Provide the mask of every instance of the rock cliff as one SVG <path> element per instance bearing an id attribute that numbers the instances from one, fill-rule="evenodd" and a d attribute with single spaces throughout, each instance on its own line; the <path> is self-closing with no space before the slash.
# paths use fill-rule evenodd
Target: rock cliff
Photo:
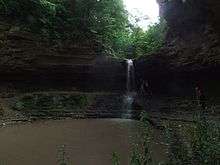
<path id="1" fill-rule="evenodd" d="M 0 74 L 1 78 L 0 83 L 14 86 L 30 88 L 36 87 L 37 88 L 69 88 L 79 90 L 94 90 L 98 89 L 103 90 L 123 90 L 125 85 L 125 67 L 122 62 L 105 57 L 100 57 L 97 52 L 97 45 L 93 42 L 87 42 L 75 44 L 69 41 L 64 41 L 60 43 L 53 43 L 44 40 L 28 32 L 22 32 L 18 29 L 2 23 L 0 26 Z"/>
<path id="2" fill-rule="evenodd" d="M 164 85 L 167 82 L 181 81 L 183 83 L 194 84 L 197 82 L 203 82 L 207 80 L 219 80 L 218 76 L 220 72 L 220 49 L 219 34 L 220 24 L 219 20 L 220 10 L 220 1 L 216 0 L 208 1 L 210 0 L 158 0 L 160 7 L 160 15 L 166 20 L 169 29 L 166 38 L 166 42 L 164 47 L 156 53 L 143 58 L 136 61 L 136 70 L 137 76 L 141 79 L 150 79 L 157 84 L 159 79 L 164 81 Z"/>
<path id="3" fill-rule="evenodd" d="M 124 62 L 119 61 L 99 56 L 97 52 L 97 45 L 93 42 L 88 42 L 77 44 L 67 41 L 60 43 L 51 43 L 26 32 L 20 32 L 18 28 L 6 24 L 0 23 L 0 84 L 22 85 L 26 87 L 49 88 L 71 88 L 83 90 L 102 90 L 107 91 L 116 90 L 121 91 L 125 90 L 126 72 L 126 67 Z M 153 54 L 135 61 L 137 84 L 139 85 L 141 79 L 150 79 L 157 89 L 156 84 L 162 80 L 165 82 L 178 82 L 192 84 L 198 81 L 211 80 L 218 80 L 220 71 L 220 43 L 219 39 L 220 33 L 220 24 L 219 20 L 220 14 L 220 0 L 158 0 L 160 7 L 160 14 L 167 22 L 169 29 L 167 34 L 165 46 L 160 50 Z M 160 88 L 164 88 L 162 84 Z"/>

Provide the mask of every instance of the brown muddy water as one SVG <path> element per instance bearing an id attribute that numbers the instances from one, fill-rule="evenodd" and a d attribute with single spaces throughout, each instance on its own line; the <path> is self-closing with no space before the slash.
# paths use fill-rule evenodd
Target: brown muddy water
<path id="1" fill-rule="evenodd" d="M 112 153 L 116 151 L 121 157 L 121 165 L 128 165 L 130 152 L 132 148 L 135 138 L 138 133 L 138 122 L 132 120 L 116 119 L 92 119 L 90 120 L 70 120 L 50 121 L 46 121 L 8 126 L 0 128 L 0 165 L 59 165 L 59 160 L 65 158 L 67 162 L 67 165 L 111 165 Z M 155 141 L 159 141 L 157 134 L 156 136 L 154 145 L 155 151 L 152 156 L 157 158 L 161 151 L 161 146 Z"/>

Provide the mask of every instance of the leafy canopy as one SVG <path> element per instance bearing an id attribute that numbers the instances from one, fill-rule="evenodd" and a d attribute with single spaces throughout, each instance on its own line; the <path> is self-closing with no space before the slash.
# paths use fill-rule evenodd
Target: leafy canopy
<path id="1" fill-rule="evenodd" d="M 142 55 L 149 54 L 159 49 L 162 45 L 165 37 L 166 27 L 164 21 L 151 26 L 150 26 L 148 31 L 143 31 L 141 28 L 131 24 L 128 19 L 129 15 L 125 8 L 122 0 L 0 0 L 0 18 L 18 27 L 22 30 L 24 30 L 39 34 L 44 37 L 51 40 L 71 40 L 74 42 L 80 42 L 83 40 L 94 40 L 100 44 L 100 53 L 104 54 L 108 54 L 118 58 L 137 58 Z"/>

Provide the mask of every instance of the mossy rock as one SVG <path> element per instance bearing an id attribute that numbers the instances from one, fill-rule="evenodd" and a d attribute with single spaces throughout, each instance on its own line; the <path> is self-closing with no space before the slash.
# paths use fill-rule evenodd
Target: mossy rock
<path id="1" fill-rule="evenodd" d="M 14 110 L 17 110 L 33 114 L 39 113 L 50 114 L 54 112 L 63 112 L 63 113 L 67 112 L 71 112 L 84 111 L 86 107 L 89 104 L 90 100 L 89 96 L 85 95 L 77 94 L 72 94 L 68 95 L 64 94 L 57 94 L 59 95 L 53 94 L 28 94 L 18 99 L 20 100 L 17 100 L 13 107 Z"/>

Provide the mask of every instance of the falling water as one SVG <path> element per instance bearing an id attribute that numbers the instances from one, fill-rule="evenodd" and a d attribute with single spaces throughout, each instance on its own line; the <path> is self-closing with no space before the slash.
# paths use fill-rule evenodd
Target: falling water
<path id="1" fill-rule="evenodd" d="M 133 61 L 130 59 L 125 60 L 127 61 L 127 93 L 131 92 L 132 90 L 133 81 L 134 75 L 134 68 Z"/>
<path id="2" fill-rule="evenodd" d="M 126 60 L 127 66 L 127 76 L 126 85 L 127 89 L 126 93 L 124 97 L 124 105 L 125 113 L 123 114 L 123 118 L 129 118 L 131 117 L 132 105 L 134 101 L 134 97 L 135 93 L 134 89 L 136 88 L 134 88 L 135 80 L 134 67 L 133 60 L 129 59 Z"/>

